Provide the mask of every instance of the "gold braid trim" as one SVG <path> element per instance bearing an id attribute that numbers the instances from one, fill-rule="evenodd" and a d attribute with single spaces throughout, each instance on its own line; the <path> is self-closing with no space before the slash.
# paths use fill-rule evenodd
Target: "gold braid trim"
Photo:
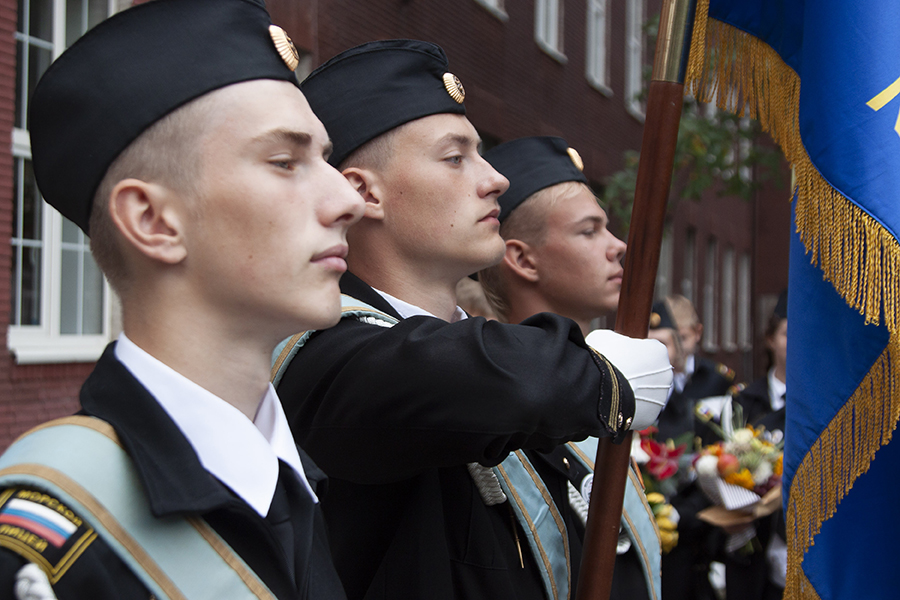
<path id="1" fill-rule="evenodd" d="M 811 162 L 800 137 L 799 120 L 800 78 L 771 47 L 748 33 L 708 17 L 709 0 L 698 0 L 685 89 L 701 102 L 715 102 L 720 109 L 755 118 L 781 148 L 794 171 L 793 193 L 797 193 L 796 227 L 810 258 L 849 306 L 861 312 L 867 324 L 879 324 L 882 314 L 890 336 L 888 345 L 853 394 L 821 434 L 802 461 L 793 478 L 787 506 L 788 566 L 785 599 L 797 600 L 821 600 L 802 569 L 802 561 L 824 521 L 832 517 L 857 478 L 867 471 L 876 451 L 891 440 L 900 416 L 900 293 L 900 242 L 872 217 L 830 185 Z"/>

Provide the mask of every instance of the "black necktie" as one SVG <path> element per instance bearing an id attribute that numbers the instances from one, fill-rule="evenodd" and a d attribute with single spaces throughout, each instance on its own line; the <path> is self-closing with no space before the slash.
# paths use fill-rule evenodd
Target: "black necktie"
<path id="1" fill-rule="evenodd" d="M 311 496 L 298 479 L 298 476 L 292 468 L 279 459 L 279 475 L 271 506 L 265 519 L 269 524 L 283 549 L 287 567 L 297 588 L 302 587 L 305 583 L 306 565 L 308 567 L 312 541 L 314 504 Z"/>

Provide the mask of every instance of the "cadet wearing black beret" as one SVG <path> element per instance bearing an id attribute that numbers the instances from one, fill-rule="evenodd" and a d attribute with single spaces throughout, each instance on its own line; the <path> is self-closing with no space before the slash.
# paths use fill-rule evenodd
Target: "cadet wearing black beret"
<path id="1" fill-rule="evenodd" d="M 332 160 L 367 202 L 366 216 L 350 232 L 349 272 L 341 280 L 347 314 L 340 324 L 286 347 L 283 358 L 298 350 L 293 359 L 279 364 L 279 392 L 298 440 L 329 474 L 329 496 L 324 502 L 336 565 L 350 598 L 490 598 L 541 599 L 565 596 L 575 587 L 566 531 L 553 495 L 519 448 L 549 448 L 584 435 L 618 436 L 630 426 L 635 403 L 625 378 L 586 345 L 576 323 L 555 315 L 543 314 L 520 326 L 469 318 L 456 305 L 456 282 L 498 260 L 503 252 L 497 200 L 508 184 L 478 153 L 479 135 L 464 114 L 465 89 L 439 46 L 411 39 L 368 43 L 335 56 L 313 72 L 300 86 L 335 142 Z M 527 478 L 526 487 L 542 518 L 528 523 L 529 508 L 505 482 L 514 472 Z"/>
<path id="2" fill-rule="evenodd" d="M 269 382 L 271 352 L 280 339 L 300 329 L 330 327 L 339 317 L 338 279 L 345 269 L 345 231 L 362 213 L 362 200 L 324 157 L 329 139 L 300 92 L 294 73 L 298 55 L 285 31 L 273 24 L 261 0 L 155 0 L 121 12 L 91 30 L 54 61 L 37 86 L 29 107 L 36 181 L 46 201 L 91 235 L 92 252 L 122 300 L 124 333 L 106 350 L 81 390 L 79 415 L 43 425 L 22 437 L 0 458 L 0 597 L 25 599 L 222 598 L 346 598 L 331 560 L 318 498 L 325 475 L 293 442 L 280 402 Z"/>

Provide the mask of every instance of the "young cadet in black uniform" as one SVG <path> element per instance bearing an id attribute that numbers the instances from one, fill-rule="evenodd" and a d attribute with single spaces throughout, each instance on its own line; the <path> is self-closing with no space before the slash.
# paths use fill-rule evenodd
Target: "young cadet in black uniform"
<path id="1" fill-rule="evenodd" d="M 283 372 L 278 389 L 298 441 L 329 475 L 329 495 L 324 505 L 336 565 L 350 598 L 468 598 L 541 599 L 566 596 L 569 573 L 547 574 L 557 564 L 531 548 L 531 532 L 518 525 L 519 497 L 496 502 L 474 484 L 467 463 L 495 466 L 517 448 L 551 448 L 569 440 L 593 436 L 617 436 L 633 425 L 635 399 L 625 377 L 586 345 L 576 323 L 554 315 L 539 315 L 518 326 L 467 317 L 456 305 L 455 288 L 458 280 L 499 260 L 505 248 L 499 234 L 497 199 L 508 183 L 478 155 L 479 136 L 464 115 L 464 87 L 448 69 L 444 51 L 432 44 L 406 39 L 369 43 L 342 53 L 314 71 L 301 87 L 336 145 L 331 158 L 366 201 L 365 218 L 350 231 L 350 272 L 341 281 L 348 317 L 335 327 L 312 335 Z M 558 512 L 550 501 L 535 528 L 557 523 Z M 492 477 L 475 465 L 472 472 Z"/>
<path id="2" fill-rule="evenodd" d="M 706 398 L 727 395 L 734 384 L 734 371 L 722 364 L 701 356 L 698 351 L 703 331 L 703 327 L 691 302 L 682 295 L 670 295 L 662 302 L 671 317 L 683 355 L 681 366 L 675 365 L 675 383 L 672 395 L 660 417 L 658 439 L 674 439 L 689 431 L 700 437 L 704 445 L 716 442 L 719 438 L 697 418 L 697 403 Z M 656 327 L 651 335 L 664 335 L 664 328 Z"/>
<path id="3" fill-rule="evenodd" d="M 272 349 L 284 336 L 303 327 L 324 328 L 339 319 L 339 278 L 345 269 L 345 231 L 362 213 L 361 199 L 325 158 L 330 148 L 326 131 L 308 107 L 295 79 L 296 51 L 284 31 L 272 24 L 263 3 L 247 0 L 156 0 L 125 11 L 92 29 L 51 65 L 33 93 L 30 124 L 35 175 L 44 198 L 91 236 L 93 254 L 122 299 L 124 333 L 108 347 L 81 390 L 82 413 L 22 438 L 0 458 L 0 594 L 3 598 L 116 599 L 147 598 L 346 598 L 331 561 L 318 499 L 324 475 L 295 444 L 269 376 Z"/>
<path id="4" fill-rule="evenodd" d="M 599 331 L 591 335 L 591 321 L 617 310 L 623 274 L 621 261 L 627 246 L 607 229 L 608 218 L 587 183 L 579 153 L 559 137 L 527 137 L 500 144 L 485 153 L 484 158 L 511 182 L 509 190 L 500 197 L 501 232 L 507 251 L 499 264 L 479 272 L 479 279 L 495 311 L 503 322 L 518 323 L 540 312 L 553 312 L 573 319 L 590 342 L 598 336 L 616 336 L 612 331 Z M 636 472 L 631 472 L 625 504 L 625 530 L 621 533 L 610 598 L 660 600 L 660 545 L 654 519 Z M 548 453 L 533 451 L 526 452 L 556 497 L 567 522 L 573 566 L 579 567 L 584 534 L 582 493 L 595 453 L 570 444 Z M 672 378 L 668 369 L 660 383 L 664 393 Z M 587 454 L 591 464 L 583 464 Z M 659 352 L 666 352 L 660 343 Z"/>

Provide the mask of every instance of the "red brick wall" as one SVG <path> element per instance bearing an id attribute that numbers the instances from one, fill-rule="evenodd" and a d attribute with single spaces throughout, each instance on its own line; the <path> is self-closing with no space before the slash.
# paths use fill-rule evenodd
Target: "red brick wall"
<path id="1" fill-rule="evenodd" d="M 534 41 L 534 3 L 509 0 L 505 3 L 509 21 L 503 22 L 473 0 L 442 1 L 438 0 L 371 0 L 364 3 L 348 0 L 306 3 L 318 16 L 317 25 L 312 28 L 306 20 L 290 16 L 294 0 L 270 0 L 269 5 L 275 18 L 285 15 L 281 23 L 304 49 L 312 53 L 316 65 L 350 47 L 372 40 L 406 37 L 432 41 L 442 46 L 448 55 L 451 71 L 459 76 L 467 91 L 466 104 L 469 118 L 480 131 L 503 141 L 529 135 L 561 135 L 584 156 L 588 178 L 597 182 L 622 166 L 622 150 L 640 146 L 642 124 L 624 110 L 624 43 L 625 17 L 623 3 L 612 3 L 610 53 L 612 97 L 607 97 L 589 85 L 585 77 L 585 26 L 586 6 L 583 0 L 564 0 L 564 52 L 567 64 L 561 64 L 542 51 Z"/>
<path id="2" fill-rule="evenodd" d="M 13 357 L 7 349 L 7 335 L 10 316 L 11 296 L 11 250 L 13 186 L 13 161 L 11 151 L 11 139 L 14 120 L 15 101 L 16 45 L 14 37 L 17 19 L 17 0 L 0 0 L 0 449 L 5 449 L 19 434 L 44 421 L 77 411 L 77 394 L 82 383 L 93 366 L 89 364 L 61 365 L 16 365 Z"/>

